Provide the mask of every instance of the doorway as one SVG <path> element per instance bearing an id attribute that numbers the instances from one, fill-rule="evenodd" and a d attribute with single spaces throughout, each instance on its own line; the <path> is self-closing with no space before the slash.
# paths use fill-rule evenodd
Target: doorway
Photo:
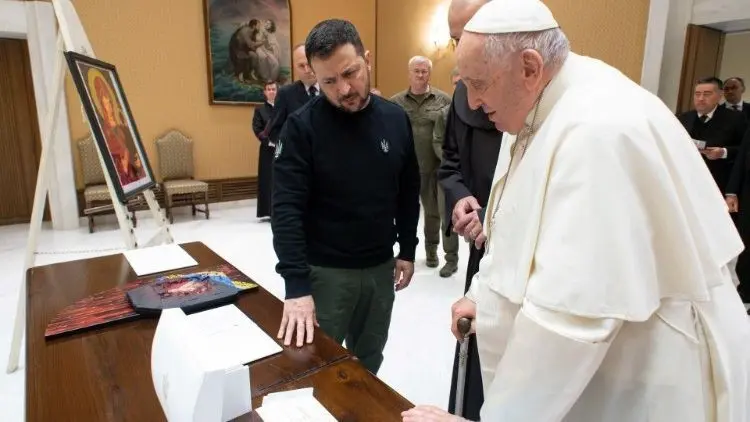
<path id="1" fill-rule="evenodd" d="M 0 43 L 0 225 L 28 223 L 32 213 L 37 174 L 41 153 L 41 144 L 27 40 L 1 38 Z"/>
<path id="2" fill-rule="evenodd" d="M 689 24 L 687 29 L 682 71 L 677 104 L 677 113 L 679 114 L 693 109 L 693 92 L 696 81 L 701 78 L 714 76 L 719 77 L 721 66 L 725 36 L 724 31 L 704 26 Z"/>

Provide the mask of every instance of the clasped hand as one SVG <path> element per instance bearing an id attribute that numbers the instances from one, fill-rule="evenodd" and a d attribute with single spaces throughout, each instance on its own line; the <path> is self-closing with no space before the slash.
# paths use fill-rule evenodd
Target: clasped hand
<path id="1" fill-rule="evenodd" d="M 478 212 L 481 208 L 476 198 L 470 196 L 462 199 L 457 202 L 454 208 L 452 216 L 453 231 L 464 238 L 468 242 L 472 242 L 477 249 L 481 249 L 486 239 L 483 231 L 482 222 L 479 217 Z"/>
<path id="2" fill-rule="evenodd" d="M 296 331 L 296 346 L 301 347 L 306 343 L 312 343 L 314 338 L 314 328 L 320 326 L 316 316 L 315 305 L 312 295 L 308 295 L 297 298 L 286 299 L 284 303 L 283 314 L 277 338 L 283 340 L 285 346 L 290 346 Z M 393 277 L 394 289 L 397 291 L 404 289 L 410 284 L 414 273 L 414 263 L 403 260 L 396 260 Z"/>

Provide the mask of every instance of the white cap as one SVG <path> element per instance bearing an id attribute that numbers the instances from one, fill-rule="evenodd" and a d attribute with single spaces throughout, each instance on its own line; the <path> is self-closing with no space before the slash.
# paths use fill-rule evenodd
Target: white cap
<path id="1" fill-rule="evenodd" d="M 560 27 L 549 9 L 549 8 L 539 0 L 492 0 L 483 5 L 466 25 L 464 31 L 482 34 L 494 34 L 541 31 Z"/>

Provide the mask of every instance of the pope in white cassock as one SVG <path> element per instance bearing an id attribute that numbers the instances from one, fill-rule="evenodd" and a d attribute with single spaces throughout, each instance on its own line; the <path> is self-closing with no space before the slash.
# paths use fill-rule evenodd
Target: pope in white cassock
<path id="1" fill-rule="evenodd" d="M 744 249 L 720 194 L 688 134 L 662 101 L 604 62 L 569 52 L 569 43 L 547 7 L 537 0 L 493 0 L 481 8 L 466 26 L 457 50 L 458 65 L 472 108 L 483 107 L 504 136 L 495 173 L 494 185 L 483 226 L 469 231 L 478 244 L 485 240 L 487 251 L 468 294 L 453 306 L 453 332 L 460 316 L 474 319 L 485 393 L 481 421 L 505 422 L 749 422 L 750 324 L 726 265 Z M 402 414 L 404 421 L 437 421 L 458 419 L 431 406 L 418 406 Z"/>

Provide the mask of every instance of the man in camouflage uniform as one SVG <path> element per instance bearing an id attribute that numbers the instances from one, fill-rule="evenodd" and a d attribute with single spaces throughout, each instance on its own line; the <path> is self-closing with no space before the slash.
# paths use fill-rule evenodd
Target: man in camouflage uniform
<path id="1" fill-rule="evenodd" d="M 433 63 L 426 57 L 414 56 L 408 63 L 410 88 L 393 96 L 391 100 L 404 108 L 409 116 L 411 122 L 415 146 L 420 169 L 421 183 L 420 195 L 425 217 L 424 230 L 426 254 L 426 263 L 428 267 L 435 268 L 439 265 L 437 250 L 441 236 L 441 220 L 445 221 L 442 193 L 437 184 L 437 170 L 440 164 L 440 157 L 433 148 L 435 124 L 450 104 L 451 98 L 444 92 L 430 86 L 429 82 Z M 441 277 L 448 277 L 457 271 L 458 257 L 458 240 L 456 235 L 444 229 L 442 235 L 446 263 L 440 271 Z"/>

